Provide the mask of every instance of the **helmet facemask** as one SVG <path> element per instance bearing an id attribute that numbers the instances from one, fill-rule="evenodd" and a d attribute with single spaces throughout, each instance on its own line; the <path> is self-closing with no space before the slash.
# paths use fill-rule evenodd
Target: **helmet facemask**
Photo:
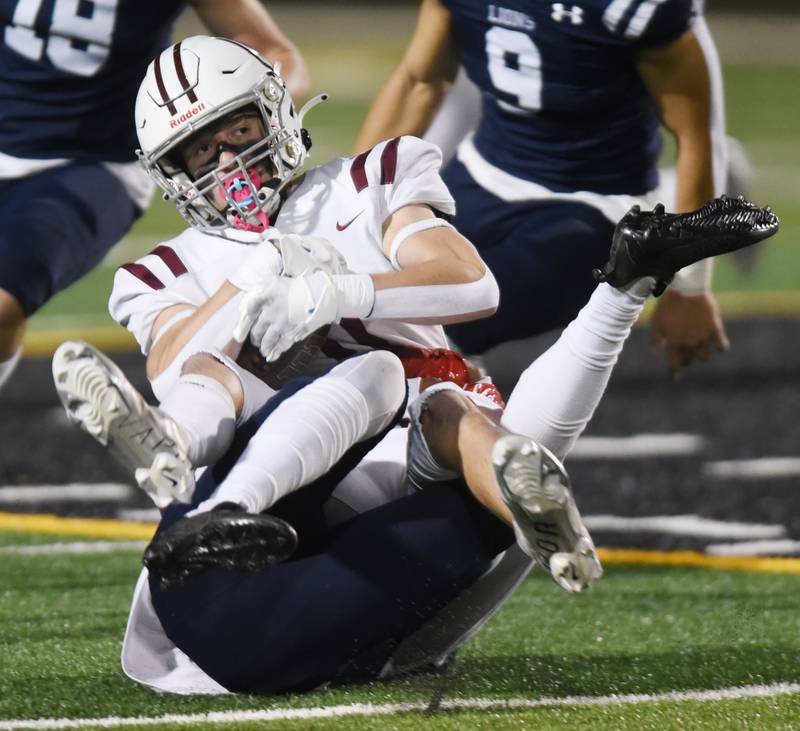
<path id="1" fill-rule="evenodd" d="M 233 228 L 260 233 L 265 230 L 281 204 L 281 192 L 297 176 L 310 148 L 310 137 L 301 127 L 302 114 L 328 96 L 319 95 L 308 102 L 297 115 L 278 69 L 264 63 L 265 76 L 247 93 L 237 96 L 220 105 L 211 114 L 205 114 L 199 124 L 190 123 L 177 134 L 170 137 L 148 154 L 137 151 L 142 163 L 150 175 L 164 192 L 164 199 L 172 202 L 190 225 L 206 233 L 225 236 L 225 229 Z M 243 148 L 220 144 L 216 151 L 216 164 L 209 163 L 193 178 L 185 168 L 180 149 L 195 134 L 242 111 L 257 116 L 264 132 L 261 138 Z M 235 153 L 233 159 L 220 164 L 218 158 L 223 148 Z"/>

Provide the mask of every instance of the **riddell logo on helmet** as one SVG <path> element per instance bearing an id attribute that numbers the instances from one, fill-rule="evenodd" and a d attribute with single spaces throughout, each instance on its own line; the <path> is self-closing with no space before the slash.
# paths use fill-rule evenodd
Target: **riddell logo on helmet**
<path id="1" fill-rule="evenodd" d="M 174 117 L 170 120 L 170 127 L 175 128 L 187 121 L 194 116 L 205 110 L 206 106 L 202 101 L 200 103 L 178 116 Z"/>

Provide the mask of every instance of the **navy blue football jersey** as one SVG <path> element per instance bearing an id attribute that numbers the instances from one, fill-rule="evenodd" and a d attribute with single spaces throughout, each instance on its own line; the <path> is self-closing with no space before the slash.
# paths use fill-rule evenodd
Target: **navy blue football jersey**
<path id="1" fill-rule="evenodd" d="M 137 90 L 149 62 L 170 43 L 172 25 L 182 6 L 181 0 L 0 0 L 0 151 L 16 157 L 41 159 L 68 158 L 83 160 L 125 161 L 135 159 L 136 137 L 134 123 L 134 107 Z"/>
<path id="2" fill-rule="evenodd" d="M 636 71 L 635 57 L 638 50 L 670 44 L 687 30 L 692 13 L 692 0 L 579 0 L 559 2 L 531 0 L 503 0 L 496 4 L 478 0 L 441 0 L 451 13 L 466 72 L 483 92 L 483 118 L 475 137 L 476 147 L 487 161 L 514 175 L 559 191 L 586 190 L 602 193 L 641 194 L 657 186 L 656 164 L 660 150 L 659 122 L 654 105 Z"/>

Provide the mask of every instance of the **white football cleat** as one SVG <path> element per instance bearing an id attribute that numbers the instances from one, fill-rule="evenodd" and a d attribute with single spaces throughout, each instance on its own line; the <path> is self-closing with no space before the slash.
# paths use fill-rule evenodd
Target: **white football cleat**
<path id="1" fill-rule="evenodd" d="M 512 512 L 514 532 L 520 548 L 543 567 L 560 587 L 569 592 L 578 592 L 588 588 L 602 575 L 602 569 L 592 540 L 582 521 L 570 489 L 568 476 L 560 462 L 550 451 L 528 438 L 516 435 L 507 435 L 497 441 L 491 450 L 494 470 L 503 500 Z"/>
<path id="2" fill-rule="evenodd" d="M 52 364 L 55 387 L 70 420 L 108 449 L 109 453 L 132 473 L 137 483 L 161 509 L 173 501 L 190 502 L 195 485 L 193 469 L 187 457 L 188 440 L 180 426 L 169 416 L 146 402 L 113 362 L 86 342 L 66 341 L 55 351 Z"/>

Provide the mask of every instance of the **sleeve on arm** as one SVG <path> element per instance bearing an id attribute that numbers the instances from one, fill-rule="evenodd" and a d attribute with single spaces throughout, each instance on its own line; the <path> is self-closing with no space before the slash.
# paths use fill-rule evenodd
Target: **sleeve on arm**
<path id="1" fill-rule="evenodd" d="M 676 40 L 688 30 L 693 13 L 693 0 L 612 0 L 607 6 L 603 15 L 603 24 L 612 36 L 626 43 L 636 49 L 664 46 Z"/>
<path id="2" fill-rule="evenodd" d="M 126 264 L 119 268 L 115 274 L 113 287 L 109 302 L 109 313 L 114 320 L 131 332 L 145 355 L 149 352 L 152 342 L 151 334 L 154 321 L 161 312 L 168 307 L 179 304 L 195 304 L 191 299 L 180 291 L 186 288 L 181 286 L 180 277 L 192 277 L 176 266 L 166 247 L 158 247 L 155 251 L 160 253 L 152 253 L 132 263 Z"/>
<path id="3" fill-rule="evenodd" d="M 440 175 L 442 160 L 441 151 L 437 146 L 412 136 L 403 136 L 382 142 L 370 150 L 354 158 L 351 168 L 351 176 L 358 191 L 369 188 L 374 194 L 384 220 L 398 209 L 410 204 L 425 204 L 450 216 L 455 213 L 455 203 Z"/>

